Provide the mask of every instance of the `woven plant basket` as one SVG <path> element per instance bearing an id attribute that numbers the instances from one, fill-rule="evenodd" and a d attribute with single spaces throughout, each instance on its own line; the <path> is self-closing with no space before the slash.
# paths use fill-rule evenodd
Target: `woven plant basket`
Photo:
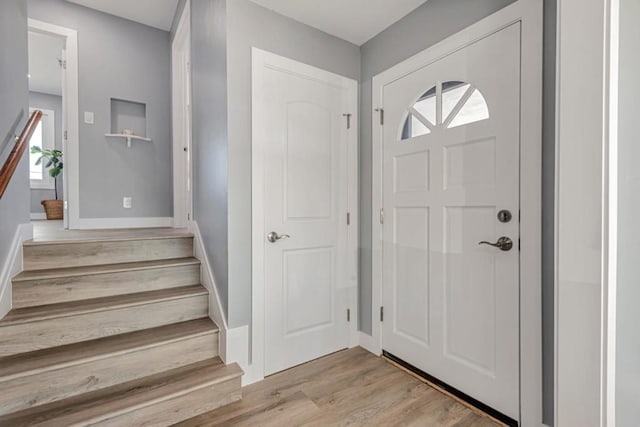
<path id="1" fill-rule="evenodd" d="M 63 219 L 63 200 L 44 200 L 40 202 L 43 205 L 46 215 L 47 220 L 59 220 Z"/>

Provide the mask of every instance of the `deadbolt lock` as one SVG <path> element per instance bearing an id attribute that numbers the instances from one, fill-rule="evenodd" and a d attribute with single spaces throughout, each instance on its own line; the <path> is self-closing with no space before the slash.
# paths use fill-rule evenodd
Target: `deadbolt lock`
<path id="1" fill-rule="evenodd" d="M 497 215 L 498 220 L 502 223 L 509 223 L 512 219 L 512 213 L 508 210 L 500 210 Z"/>

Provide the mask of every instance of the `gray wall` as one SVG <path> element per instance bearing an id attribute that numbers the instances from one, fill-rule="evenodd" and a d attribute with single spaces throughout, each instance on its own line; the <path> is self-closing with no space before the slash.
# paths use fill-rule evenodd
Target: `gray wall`
<path id="1" fill-rule="evenodd" d="M 55 145 L 56 149 L 62 150 L 62 96 L 54 95 L 30 91 L 29 94 L 29 107 L 36 108 L 46 109 L 54 111 Z M 31 189 L 30 213 L 45 213 L 40 201 L 55 199 L 55 191 L 44 189 Z M 58 196 L 59 199 L 63 199 L 63 177 L 61 173 L 57 178 Z"/>
<path id="2" fill-rule="evenodd" d="M 640 215 L 640 170 L 637 165 L 640 160 L 640 145 L 638 140 L 637 117 L 640 112 L 640 53 L 637 46 L 640 41 L 640 28 L 637 23 L 637 19 L 640 14 L 640 2 L 636 0 L 620 0 L 620 29 L 619 102 L 618 183 L 619 187 L 618 202 L 618 256 L 616 366 L 616 426 L 627 427 L 637 426 L 640 418 L 640 335 L 638 328 L 640 317 L 638 306 L 640 299 L 640 267 L 637 262 L 640 252 L 640 227 L 637 222 Z"/>
<path id="3" fill-rule="evenodd" d="M 211 264 L 223 310 L 228 313 L 228 218 L 227 191 L 228 183 L 227 95 L 227 81 L 226 0 L 191 0 L 192 21 L 192 100 L 194 199 L 194 218 L 198 224 L 209 260 Z"/>
<path id="4" fill-rule="evenodd" d="M 0 149 L 0 166 L 4 163 L 14 143 L 13 135 L 21 132 L 26 122 L 28 114 L 28 85 L 27 76 L 28 68 L 27 45 L 27 7 L 26 0 L 8 0 L 0 2 L 0 71 Z M 0 269 L 6 261 L 11 244 L 19 224 L 29 223 L 29 188 L 28 155 L 24 155 L 4 195 L 0 200 Z"/>
<path id="5" fill-rule="evenodd" d="M 28 0 L 29 17 L 78 30 L 79 55 L 80 159 L 80 214 L 81 218 L 126 217 L 169 217 L 173 215 L 171 162 L 170 37 L 170 33 L 60 0 Z M 103 134 L 111 132 L 111 116 L 110 98 L 115 98 L 146 103 L 147 135 L 153 139 L 153 143 L 135 142 L 129 150 L 123 139 L 106 138 Z M 95 112 L 95 125 L 84 124 L 83 111 Z M 122 209 L 122 196 L 133 196 L 133 209 Z"/>
<path id="6" fill-rule="evenodd" d="M 232 0 L 227 2 L 228 48 L 227 52 L 228 68 L 228 95 L 229 215 L 229 276 L 228 289 L 229 307 L 228 316 L 230 327 L 236 327 L 249 324 L 251 317 L 251 104 L 251 47 L 253 46 L 356 79 L 360 76 L 360 52 L 357 46 L 270 11 L 246 0 Z"/>

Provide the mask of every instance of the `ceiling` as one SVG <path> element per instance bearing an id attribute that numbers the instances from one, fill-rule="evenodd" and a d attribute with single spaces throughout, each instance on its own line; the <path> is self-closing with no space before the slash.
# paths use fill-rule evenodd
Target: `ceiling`
<path id="1" fill-rule="evenodd" d="M 348 41 L 357 45 L 361 45 L 427 1 L 428 0 L 250 0 L 255 3 L 298 21 Z"/>
<path id="2" fill-rule="evenodd" d="M 179 0 L 67 0 L 67 1 L 140 23 L 166 31 L 170 30 L 177 6 Z"/>
<path id="3" fill-rule="evenodd" d="M 29 90 L 32 91 L 55 95 L 62 95 L 62 72 L 58 60 L 61 59 L 61 54 L 64 47 L 64 41 L 60 38 L 39 33 L 29 32 L 29 36 L 28 40 L 29 46 Z"/>

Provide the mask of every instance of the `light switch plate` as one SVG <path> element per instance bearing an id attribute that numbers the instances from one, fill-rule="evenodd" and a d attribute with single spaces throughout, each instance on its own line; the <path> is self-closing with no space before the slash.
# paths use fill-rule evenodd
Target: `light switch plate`
<path id="1" fill-rule="evenodd" d="M 84 123 L 87 124 L 94 124 L 94 113 L 92 112 L 84 112 Z"/>
<path id="2" fill-rule="evenodd" d="M 132 207 L 132 197 L 126 196 L 124 197 L 123 198 L 123 208 L 127 209 L 131 209 Z"/>

